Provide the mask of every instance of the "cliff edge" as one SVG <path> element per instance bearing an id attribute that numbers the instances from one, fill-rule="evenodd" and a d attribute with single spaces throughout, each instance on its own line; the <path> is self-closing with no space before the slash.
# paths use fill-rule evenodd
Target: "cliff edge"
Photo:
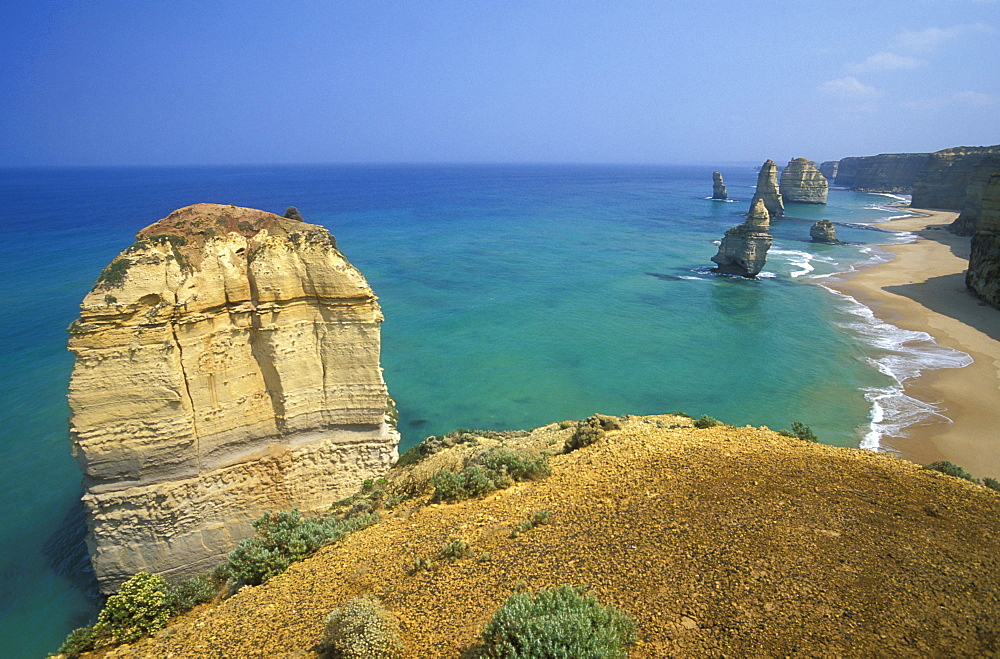
<path id="1" fill-rule="evenodd" d="M 317 510 L 355 490 L 363 479 L 383 474 L 395 460 L 398 434 L 386 421 L 390 402 L 379 364 L 381 310 L 365 279 L 338 250 L 325 228 L 257 210 L 206 203 L 182 208 L 139 232 L 135 242 L 104 269 L 70 328 L 69 348 L 76 357 L 68 393 L 73 454 L 83 472 L 92 564 L 103 589 L 110 592 L 137 571 L 157 572 L 172 580 L 210 569 L 240 540 L 253 534 L 250 522 L 269 509 Z"/>

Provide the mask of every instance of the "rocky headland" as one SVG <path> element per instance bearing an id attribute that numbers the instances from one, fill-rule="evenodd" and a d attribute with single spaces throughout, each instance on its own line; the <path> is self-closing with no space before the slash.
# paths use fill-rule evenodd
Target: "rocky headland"
<path id="1" fill-rule="evenodd" d="M 781 173 L 779 187 L 782 198 L 786 202 L 790 202 L 814 204 L 826 204 L 828 195 L 828 182 L 822 173 L 816 168 L 815 163 L 804 158 L 796 158 L 791 160 Z"/>
<path id="2" fill-rule="evenodd" d="M 834 224 L 829 220 L 824 220 L 826 219 L 815 222 L 810 229 L 810 236 L 813 242 L 827 243 L 832 244 L 843 244 L 837 237 Z"/>
<path id="3" fill-rule="evenodd" d="M 724 200 L 728 199 L 728 195 L 721 172 L 715 171 L 713 174 L 713 194 L 712 199 Z"/>
<path id="4" fill-rule="evenodd" d="M 844 158 L 840 160 L 834 184 L 859 191 L 905 194 L 912 192 L 917 176 L 927 161 L 930 154 L 924 153 L 891 153 L 872 156 Z"/>
<path id="5" fill-rule="evenodd" d="M 391 405 L 379 364 L 381 311 L 363 275 L 346 260 L 325 228 L 257 210 L 210 204 L 185 207 L 139 232 L 134 243 L 109 264 L 82 303 L 79 317 L 70 327 L 69 348 L 76 357 L 69 390 L 73 452 L 84 475 L 91 559 L 102 588 L 109 592 L 138 571 L 156 572 L 172 580 L 209 569 L 253 530 L 250 523 L 268 509 L 318 510 L 356 489 L 362 480 L 383 474 L 395 460 L 398 435 L 386 419 Z"/>
<path id="6" fill-rule="evenodd" d="M 827 180 L 829 182 L 834 181 L 837 176 L 839 168 L 839 161 L 823 161 L 818 167 L 819 170 Z"/>
<path id="7" fill-rule="evenodd" d="M 913 187 L 912 200 L 911 205 L 916 208 L 956 210 L 962 210 L 965 204 L 966 195 L 975 170 L 981 161 L 990 156 L 1000 156 L 1000 145 L 979 147 L 958 147 L 946 149 L 931 154 L 919 173 Z"/>
<path id="8" fill-rule="evenodd" d="M 762 165 L 758 175 L 755 193 L 750 203 L 751 214 L 758 200 L 762 200 L 770 218 L 781 217 L 784 212 L 784 205 L 778 182 L 777 167 L 775 162 L 769 159 Z"/>
<path id="9" fill-rule="evenodd" d="M 992 174 L 989 178 L 982 197 L 980 217 L 972 241 L 969 265 L 966 275 L 966 285 L 982 299 L 994 307 L 1000 309 L 1000 172 Z"/>
<path id="10" fill-rule="evenodd" d="M 756 199 L 749 214 L 744 222 L 726 231 L 716 255 L 710 259 L 718 265 L 715 271 L 724 274 L 738 275 L 751 278 L 759 274 L 765 264 L 767 252 L 773 241 L 769 231 L 769 215 L 763 199 Z"/>
<path id="11" fill-rule="evenodd" d="M 387 475 L 387 494 L 403 493 L 410 498 L 382 511 L 382 521 L 322 550 L 261 586 L 243 589 L 227 600 L 195 609 L 152 637 L 108 653 L 108 657 L 316 657 L 326 615 L 356 595 L 374 594 L 398 620 L 406 657 L 476 657 L 481 630 L 503 600 L 517 590 L 535 591 L 561 583 L 589 584 L 601 602 L 615 604 L 637 619 L 639 640 L 630 657 L 761 656 L 990 656 L 998 652 L 1000 560 L 1000 495 L 992 490 L 882 454 L 810 443 L 762 428 L 721 426 L 698 428 L 684 416 L 622 417 L 590 446 L 563 453 L 579 426 L 573 423 L 550 424 L 513 439 L 495 439 L 495 433 L 466 432 L 453 447 L 398 464 Z M 498 444 L 548 456 L 552 475 L 458 503 L 431 504 L 429 480 L 439 470 L 459 471 Z M 516 534 L 538 511 L 549 511 L 549 522 Z M 461 541 L 468 550 L 451 558 L 441 551 Z"/>
<path id="12" fill-rule="evenodd" d="M 966 195 L 960 215 L 949 227 L 950 231 L 959 235 L 970 236 L 975 233 L 981 212 L 984 196 L 989 179 L 994 173 L 1000 173 L 1000 154 L 986 156 L 973 169 L 966 191 Z"/>

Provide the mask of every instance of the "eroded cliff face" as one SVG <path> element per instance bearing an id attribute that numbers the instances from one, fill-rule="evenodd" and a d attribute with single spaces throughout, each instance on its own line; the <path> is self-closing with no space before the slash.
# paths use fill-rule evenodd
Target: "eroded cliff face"
<path id="1" fill-rule="evenodd" d="M 911 205 L 916 208 L 960 210 L 964 207 L 966 193 L 977 165 L 988 156 L 1000 154 L 1000 145 L 981 147 L 957 147 L 932 153 L 922 168 L 914 185 Z"/>
<path id="2" fill-rule="evenodd" d="M 990 176 L 995 173 L 1000 173 L 1000 155 L 989 155 L 982 159 L 974 168 L 970 177 L 962 210 L 958 218 L 949 226 L 949 230 L 958 235 L 970 236 L 974 234 L 979 220 L 984 195 Z"/>
<path id="3" fill-rule="evenodd" d="M 882 192 L 901 194 L 911 193 L 918 174 L 930 155 L 926 153 L 895 153 L 861 157 L 850 157 L 840 160 L 834 183 L 839 186 L 845 186 L 857 191 Z"/>
<path id="4" fill-rule="evenodd" d="M 972 239 L 969 267 L 966 274 L 966 285 L 982 299 L 1000 310 L 1000 173 L 994 173 L 989 178 L 984 191 L 978 225 Z"/>
<path id="5" fill-rule="evenodd" d="M 357 489 L 362 480 L 383 474 L 396 458 L 397 432 L 386 422 L 389 400 L 379 364 L 381 311 L 364 277 L 341 255 L 325 228 L 257 210 L 200 203 L 179 210 L 147 228 L 102 273 L 70 329 L 69 347 L 76 359 L 69 390 L 73 452 L 84 474 L 92 563 L 104 590 L 110 591 L 138 570 L 159 573 L 173 579 L 210 568 L 253 530 L 249 523 L 269 509 L 319 510 Z"/>
<path id="6" fill-rule="evenodd" d="M 828 193 L 828 182 L 821 172 L 817 169 L 815 163 L 804 158 L 796 158 L 791 160 L 781 174 L 780 179 L 780 190 L 783 201 L 788 202 L 819 204 L 826 204 Z"/>
<path id="7" fill-rule="evenodd" d="M 746 220 L 741 224 L 726 231 L 716 255 L 710 259 L 719 266 L 715 269 L 718 273 L 739 275 L 746 277 L 755 277 L 765 266 L 767 252 L 773 241 L 769 231 L 769 215 L 763 200 L 757 198 Z"/>
<path id="8" fill-rule="evenodd" d="M 762 200 L 770 218 L 783 216 L 784 205 L 782 196 L 778 186 L 777 166 L 775 162 L 768 158 L 762 166 L 759 172 L 755 193 L 750 204 L 750 213 L 752 214 L 757 201 Z"/>
<path id="9" fill-rule="evenodd" d="M 839 168 L 839 161 L 824 161 L 819 165 L 818 169 L 829 182 L 834 180 L 837 176 Z"/>

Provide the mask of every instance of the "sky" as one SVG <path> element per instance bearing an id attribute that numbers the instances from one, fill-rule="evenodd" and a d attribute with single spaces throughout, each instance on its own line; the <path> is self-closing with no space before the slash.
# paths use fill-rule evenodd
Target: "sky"
<path id="1" fill-rule="evenodd" d="M 0 166 L 102 166 L 321 163 L 438 162 L 703 164 L 803 157 L 818 161 L 889 152 L 916 152 L 1000 143 L 1000 0 L 672 1 L 446 0 L 170 0 L 6 0 L 0 14 Z"/>

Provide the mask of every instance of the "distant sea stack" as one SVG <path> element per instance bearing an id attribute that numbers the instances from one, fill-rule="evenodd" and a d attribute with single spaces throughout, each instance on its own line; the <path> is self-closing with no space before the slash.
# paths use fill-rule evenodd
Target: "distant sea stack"
<path id="1" fill-rule="evenodd" d="M 949 230 L 958 235 L 969 236 L 974 235 L 981 212 L 983 197 L 991 174 L 1000 173 L 1000 155 L 989 155 L 982 159 L 973 170 L 966 191 L 966 195 L 960 216 L 949 226 Z"/>
<path id="2" fill-rule="evenodd" d="M 816 167 L 815 163 L 804 158 L 795 158 L 789 162 L 781 174 L 780 181 L 780 190 L 781 196 L 785 202 L 790 202 L 814 204 L 826 204 L 828 193 L 828 181 Z"/>
<path id="3" fill-rule="evenodd" d="M 824 161 L 819 166 L 819 170 L 827 180 L 828 182 L 832 182 L 837 175 L 839 166 L 839 161 Z"/>
<path id="4" fill-rule="evenodd" d="M 834 225 L 830 220 L 823 219 L 816 222 L 810 229 L 810 235 L 813 242 L 833 244 L 842 244 L 842 241 L 837 238 Z"/>
<path id="5" fill-rule="evenodd" d="M 772 243 L 772 238 L 769 232 L 769 214 L 762 199 L 756 199 L 749 215 L 743 223 L 726 231 L 717 254 L 710 259 L 717 264 L 716 272 L 753 278 L 759 273 L 765 264 L 767 252 Z"/>
<path id="6" fill-rule="evenodd" d="M 171 581 L 208 570 L 242 539 L 252 534 L 251 522 L 268 510 L 298 508 L 304 512 L 324 510 L 333 502 L 355 491 L 364 479 L 382 476 L 397 457 L 398 434 L 389 421 L 390 402 L 379 364 L 381 310 L 363 275 L 337 250 L 327 229 L 258 210 L 210 204 L 185 207 L 139 232 L 134 243 L 109 264 L 82 303 L 80 317 L 70 326 L 69 348 L 76 357 L 68 392 L 73 453 L 84 475 L 89 547 L 96 576 L 107 593 L 138 571 L 160 573 Z"/>
<path id="7" fill-rule="evenodd" d="M 920 172 L 914 185 L 911 206 L 917 208 L 961 210 L 964 204 L 967 190 L 976 167 L 982 160 L 991 155 L 1000 155 L 1000 145 L 981 147 L 958 147 L 942 150 L 932 154 Z"/>
<path id="8" fill-rule="evenodd" d="M 756 190 L 750 204 L 750 214 L 752 215 L 757 201 L 762 200 L 770 218 L 781 217 L 784 211 L 784 203 L 778 185 L 777 167 L 775 162 L 769 159 L 762 165 L 758 175 Z"/>
<path id="9" fill-rule="evenodd" d="M 715 171 L 717 172 L 713 172 L 713 194 L 712 199 L 724 200 L 728 199 L 726 187 L 724 183 L 722 173 Z"/>
<path id="10" fill-rule="evenodd" d="M 972 239 L 970 261 L 966 276 L 966 285 L 982 299 L 1000 310 L 1000 172 L 990 176 L 984 191 L 978 225 Z"/>
<path id="11" fill-rule="evenodd" d="M 918 174 L 931 154 L 923 153 L 894 153 L 871 156 L 842 158 L 839 162 L 838 169 L 834 183 L 839 186 L 844 186 L 856 191 L 881 192 L 899 194 L 908 194 L 912 192 Z"/>

